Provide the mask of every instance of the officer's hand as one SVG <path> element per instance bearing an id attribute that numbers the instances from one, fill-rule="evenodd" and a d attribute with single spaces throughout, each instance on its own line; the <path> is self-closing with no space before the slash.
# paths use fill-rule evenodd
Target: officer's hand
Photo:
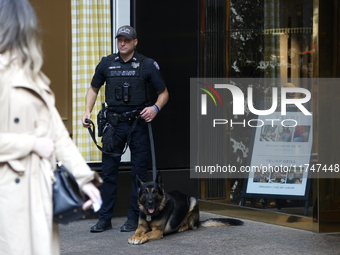
<path id="1" fill-rule="evenodd" d="M 91 119 L 91 114 L 86 113 L 83 117 L 82 120 L 83 127 L 88 128 L 92 125 L 91 124 L 85 121 L 88 119 Z"/>
<path id="2" fill-rule="evenodd" d="M 152 106 L 144 108 L 141 112 L 141 116 L 146 122 L 150 122 L 156 117 L 157 113 L 156 109 Z"/>

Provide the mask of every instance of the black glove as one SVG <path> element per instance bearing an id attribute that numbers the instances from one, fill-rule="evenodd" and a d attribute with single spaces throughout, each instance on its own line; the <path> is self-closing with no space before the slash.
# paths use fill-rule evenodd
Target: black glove
<path id="1" fill-rule="evenodd" d="M 103 146 L 103 150 L 106 152 L 113 152 L 115 147 L 115 142 L 114 135 L 115 131 L 111 124 L 107 123 L 106 124 L 103 130 L 102 140 Z"/>

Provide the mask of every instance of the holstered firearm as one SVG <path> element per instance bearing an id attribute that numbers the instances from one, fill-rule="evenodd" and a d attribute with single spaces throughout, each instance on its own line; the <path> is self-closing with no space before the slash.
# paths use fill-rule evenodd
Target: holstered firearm
<path id="1" fill-rule="evenodd" d="M 97 115 L 98 134 L 99 138 L 100 137 L 103 135 L 103 131 L 106 123 L 107 121 L 107 108 L 105 107 L 105 103 L 102 103 L 102 108 Z"/>

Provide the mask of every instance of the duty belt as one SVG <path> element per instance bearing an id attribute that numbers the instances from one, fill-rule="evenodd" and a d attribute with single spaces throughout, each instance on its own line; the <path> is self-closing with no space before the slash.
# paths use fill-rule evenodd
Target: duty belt
<path id="1" fill-rule="evenodd" d="M 110 119 L 123 119 L 119 121 L 123 121 L 129 122 L 131 123 L 131 127 L 129 132 L 128 135 L 127 140 L 124 147 L 124 144 L 119 141 L 114 145 L 119 147 L 122 151 L 122 153 L 116 153 L 106 152 L 102 147 L 98 145 L 96 138 L 95 131 L 95 126 L 93 122 L 89 119 L 86 119 L 86 122 L 91 124 L 91 126 L 87 128 L 94 142 L 98 149 L 104 153 L 108 154 L 112 156 L 119 156 L 123 155 L 126 151 L 130 143 L 131 138 L 131 134 L 135 128 L 139 121 L 140 117 L 140 111 L 138 110 L 134 110 L 130 112 L 121 113 L 123 114 L 113 113 L 112 112 L 112 117 L 115 114 L 115 117 Z M 108 123 L 105 125 L 113 125 L 112 123 L 108 124 Z M 108 112 L 108 115 L 110 115 L 110 112 Z M 91 128 L 92 125 L 92 130 Z"/>
<path id="2" fill-rule="evenodd" d="M 133 110 L 131 111 L 122 113 L 110 112 L 110 111 L 107 113 L 111 114 L 115 117 L 117 117 L 120 122 L 134 122 L 140 115 L 141 110 Z"/>

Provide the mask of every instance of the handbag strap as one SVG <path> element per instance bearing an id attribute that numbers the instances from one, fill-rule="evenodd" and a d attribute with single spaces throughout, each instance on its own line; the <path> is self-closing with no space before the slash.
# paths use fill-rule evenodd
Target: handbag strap
<path id="1" fill-rule="evenodd" d="M 59 162 L 56 162 L 55 167 L 51 172 L 51 175 L 52 183 L 55 183 L 57 180 L 55 175 L 55 171 L 60 170 L 63 166 L 62 162 L 61 161 L 57 161 Z"/>

